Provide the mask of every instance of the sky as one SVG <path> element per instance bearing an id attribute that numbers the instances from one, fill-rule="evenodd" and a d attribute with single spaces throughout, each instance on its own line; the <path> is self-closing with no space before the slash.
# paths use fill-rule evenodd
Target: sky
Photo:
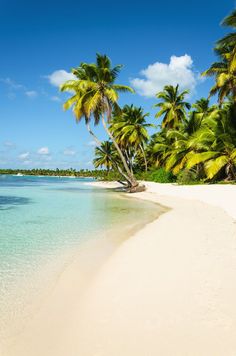
<path id="1" fill-rule="evenodd" d="M 191 103 L 204 96 L 208 96 L 209 90 L 213 83 L 212 79 L 202 79 L 199 74 L 215 60 L 213 49 L 214 43 L 228 31 L 220 26 L 220 21 L 235 8 L 236 3 L 232 0 L 152 0 L 120 1 L 40 0 L 0 0 L 0 168 L 62 168 L 89 169 L 93 167 L 92 162 L 94 150 L 94 141 L 89 135 L 83 123 L 77 124 L 71 111 L 64 112 L 62 106 L 68 95 L 59 92 L 58 86 L 64 81 L 71 78 L 70 68 L 76 67 L 82 62 L 94 62 L 96 53 L 106 54 L 111 58 L 113 65 L 124 64 L 117 83 L 133 86 L 136 94 L 122 94 L 119 101 L 120 105 L 133 103 L 150 113 L 149 121 L 158 125 L 153 106 L 156 102 L 155 94 L 168 84 L 175 85 L 179 82 L 181 90 L 188 88 L 192 91 L 188 99 Z M 95 128 L 95 132 L 102 140 L 107 138 L 101 126 Z"/>

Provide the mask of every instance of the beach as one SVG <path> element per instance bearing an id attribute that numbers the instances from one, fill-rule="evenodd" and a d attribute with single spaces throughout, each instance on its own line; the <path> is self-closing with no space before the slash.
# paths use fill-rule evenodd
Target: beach
<path id="1" fill-rule="evenodd" d="M 145 183 L 147 187 L 146 192 L 127 195 L 131 199 L 140 199 L 136 204 L 142 204 L 142 200 L 149 200 L 162 205 L 167 209 L 159 218 L 145 226 L 124 241 L 92 270 L 88 279 L 80 283 L 81 277 L 78 273 L 81 261 L 77 259 L 66 268 L 58 280 L 53 290 L 36 313 L 26 328 L 4 346 L 2 354 L 6 356 L 79 356 L 157 356 L 234 356 L 236 351 L 236 185 L 179 186 L 170 184 Z M 99 183 L 88 183 L 103 188 L 117 187 L 116 183 Z"/>

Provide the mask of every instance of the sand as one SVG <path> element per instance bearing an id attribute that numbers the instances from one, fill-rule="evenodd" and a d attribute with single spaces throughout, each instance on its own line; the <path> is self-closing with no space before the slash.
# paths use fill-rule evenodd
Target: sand
<path id="1" fill-rule="evenodd" d="M 2 354 L 6 356 L 164 356 L 236 356 L 236 186 L 223 185 L 201 186 L 179 186 L 163 184 L 148 183 L 146 192 L 136 194 L 131 197 L 156 201 L 170 209 L 156 220 L 146 226 L 120 245 L 96 270 L 89 282 L 83 281 L 81 288 L 77 262 L 68 267 L 61 276 L 53 291 L 25 330 L 9 342 Z M 96 183 L 103 187 L 112 187 L 112 184 Z"/>

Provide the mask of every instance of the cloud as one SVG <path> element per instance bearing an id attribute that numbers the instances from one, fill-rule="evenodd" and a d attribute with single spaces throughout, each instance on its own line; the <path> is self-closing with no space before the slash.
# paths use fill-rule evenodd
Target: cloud
<path id="1" fill-rule="evenodd" d="M 22 162 L 24 165 L 30 165 L 32 162 L 33 161 L 27 160 L 26 160 Z"/>
<path id="2" fill-rule="evenodd" d="M 141 95 L 147 97 L 154 97 L 156 93 L 162 90 L 165 85 L 175 85 L 179 84 L 180 89 L 189 89 L 193 91 L 200 80 L 198 74 L 194 72 L 192 68 L 193 64 L 193 61 L 190 55 L 185 54 L 184 56 L 171 56 L 169 64 L 158 62 L 151 64 L 145 69 L 139 73 L 145 78 L 135 78 L 130 81 L 132 85 L 137 91 Z"/>
<path id="3" fill-rule="evenodd" d="M 97 145 L 97 143 L 93 140 L 89 141 L 86 145 L 87 146 L 92 146 L 93 147 Z"/>
<path id="4" fill-rule="evenodd" d="M 5 141 L 3 144 L 7 149 L 11 149 L 15 148 L 15 144 L 13 142 L 9 141 Z"/>
<path id="5" fill-rule="evenodd" d="M 52 84 L 54 86 L 58 87 L 62 84 L 69 80 L 72 80 L 76 78 L 73 74 L 68 72 L 64 70 L 56 70 L 58 71 L 54 71 L 51 75 L 48 75 L 47 77 L 49 80 L 50 84 Z"/>
<path id="6" fill-rule="evenodd" d="M 40 155 L 49 155 L 50 154 L 49 149 L 48 147 L 40 147 L 42 148 L 38 149 L 37 153 Z"/>
<path id="7" fill-rule="evenodd" d="M 8 91 L 7 95 L 9 99 L 14 99 L 16 96 L 16 92 L 24 93 L 27 97 L 32 98 L 36 98 L 34 97 L 38 96 L 38 92 L 34 90 L 30 90 L 24 85 L 20 84 L 16 82 L 10 78 L 0 78 L 0 83 L 6 84 Z"/>
<path id="8" fill-rule="evenodd" d="M 26 153 L 23 153 L 18 156 L 20 160 L 24 160 L 29 157 L 30 153 L 28 152 L 24 152 Z"/>
<path id="9" fill-rule="evenodd" d="M 76 151 L 71 148 L 66 148 L 63 153 L 65 156 L 72 156 L 76 155 Z"/>
<path id="10" fill-rule="evenodd" d="M 25 94 L 27 96 L 30 98 L 34 98 L 38 96 L 38 93 L 37 92 L 33 90 L 28 90 L 30 91 L 26 91 Z"/>
<path id="11" fill-rule="evenodd" d="M 57 96 L 53 96 L 49 99 L 56 102 L 60 102 L 62 100 Z"/>
<path id="12" fill-rule="evenodd" d="M 14 90 L 25 89 L 25 86 L 21 84 L 17 83 L 11 79 L 9 78 L 0 78 L 0 82 L 4 83 L 5 84 L 10 88 L 8 89 Z"/>

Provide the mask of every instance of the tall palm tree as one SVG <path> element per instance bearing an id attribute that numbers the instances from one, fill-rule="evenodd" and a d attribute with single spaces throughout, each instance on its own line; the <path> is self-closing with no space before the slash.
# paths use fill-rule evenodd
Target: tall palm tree
<path id="1" fill-rule="evenodd" d="M 115 147 L 120 157 L 126 173 L 122 172 L 123 175 L 133 190 L 138 187 L 138 183 L 129 168 L 120 148 L 109 129 L 107 123 L 110 123 L 112 110 L 119 110 L 118 102 L 119 92 L 135 92 L 128 86 L 116 84 L 114 83 L 122 67 L 120 64 L 112 68 L 110 59 L 105 55 L 97 54 L 96 63 L 89 64 L 83 63 L 77 68 L 72 70 L 72 72 L 76 77 L 76 79 L 68 81 L 60 87 L 62 91 L 73 91 L 74 95 L 63 105 L 66 110 L 72 106 L 77 120 L 78 122 L 84 117 L 89 131 L 95 138 L 95 136 L 91 131 L 89 124 L 93 115 L 95 125 L 99 123 L 101 119 L 105 130 Z M 101 143 L 96 139 L 97 144 L 101 147 Z"/>
<path id="2" fill-rule="evenodd" d="M 179 84 L 175 87 L 171 85 L 165 86 L 163 91 L 157 93 L 156 98 L 163 100 L 153 106 L 157 107 L 161 110 L 154 116 L 157 118 L 163 117 L 162 128 L 166 128 L 170 129 L 177 128 L 182 123 L 186 120 L 186 109 L 190 109 L 191 105 L 188 102 L 184 101 L 185 97 L 190 91 L 186 90 L 179 92 Z"/>
<path id="3" fill-rule="evenodd" d="M 147 172 L 147 162 L 144 148 L 149 138 L 147 128 L 154 125 L 146 123 L 146 117 L 150 115 L 148 113 L 144 114 L 142 107 L 136 107 L 133 105 L 125 105 L 120 113 L 114 116 L 111 125 L 111 130 L 114 136 L 119 144 L 127 149 L 132 146 L 136 152 L 139 148 L 142 153 L 145 165 L 145 169 Z"/>

